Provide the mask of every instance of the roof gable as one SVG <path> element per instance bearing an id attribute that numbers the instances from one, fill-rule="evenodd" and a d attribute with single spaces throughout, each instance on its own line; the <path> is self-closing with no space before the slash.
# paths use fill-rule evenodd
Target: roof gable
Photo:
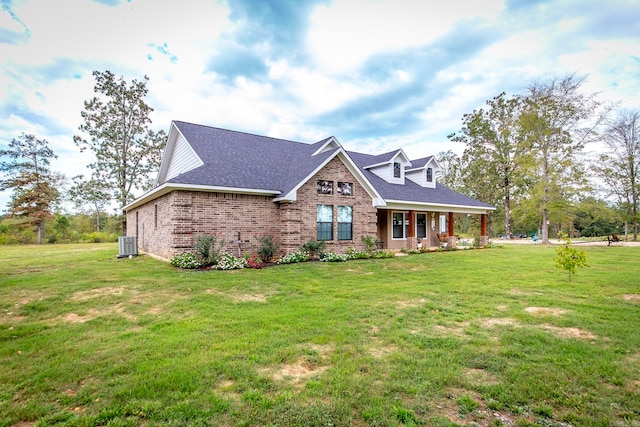
<path id="1" fill-rule="evenodd" d="M 173 122 L 169 132 L 166 146 L 156 180 L 156 184 L 158 185 L 183 173 L 187 172 L 203 165 L 204 163 L 191 146 Z"/>

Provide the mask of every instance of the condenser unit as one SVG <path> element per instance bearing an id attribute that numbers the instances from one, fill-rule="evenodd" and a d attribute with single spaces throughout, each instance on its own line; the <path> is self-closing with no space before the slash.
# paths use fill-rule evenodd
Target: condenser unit
<path id="1" fill-rule="evenodd" d="M 137 237 L 133 236 L 120 236 L 118 239 L 119 247 L 119 251 L 118 258 L 122 258 L 132 256 L 137 256 L 138 254 L 137 241 Z"/>

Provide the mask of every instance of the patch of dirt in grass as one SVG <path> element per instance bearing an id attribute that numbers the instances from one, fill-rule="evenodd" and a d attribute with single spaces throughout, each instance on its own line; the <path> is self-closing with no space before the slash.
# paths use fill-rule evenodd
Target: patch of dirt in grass
<path id="1" fill-rule="evenodd" d="M 438 400 L 434 405 L 433 413 L 446 418 L 451 422 L 457 425 L 494 426 L 494 425 L 511 426 L 516 426 L 519 420 L 511 414 L 501 411 L 496 411 L 489 408 L 484 400 L 479 393 L 471 390 L 453 388 L 449 390 L 447 398 Z M 477 408 L 466 413 L 462 411 L 458 399 L 464 396 L 467 396 L 477 403 Z"/>
<path id="2" fill-rule="evenodd" d="M 468 326 L 468 322 L 464 322 L 458 326 L 454 326 L 434 325 L 432 328 L 433 331 L 445 336 L 450 336 L 452 335 L 458 337 L 463 337 L 467 335 L 464 332 L 464 326 Z"/>
<path id="3" fill-rule="evenodd" d="M 479 319 L 480 325 L 484 327 L 509 326 L 520 328 L 524 327 L 535 328 L 539 328 L 547 331 L 561 338 L 565 338 L 589 340 L 597 339 L 598 337 L 589 331 L 583 329 L 570 327 L 560 327 L 548 324 L 534 325 L 523 325 L 519 323 L 517 319 L 509 318 L 485 318 L 483 319 Z"/>
<path id="4" fill-rule="evenodd" d="M 88 321 L 92 320 L 98 316 L 90 315 L 86 315 L 82 316 L 75 313 L 69 313 L 65 315 L 64 315 L 59 318 L 60 321 L 70 323 L 84 323 Z"/>
<path id="5" fill-rule="evenodd" d="M 529 291 L 524 291 L 520 289 L 514 288 L 509 291 L 510 295 L 523 296 L 539 296 L 543 295 L 543 294 L 539 292 Z"/>
<path id="6" fill-rule="evenodd" d="M 517 319 L 511 318 L 485 318 L 480 320 L 480 325 L 484 327 L 505 326 L 513 326 L 517 327 L 521 326 Z"/>
<path id="7" fill-rule="evenodd" d="M 427 302 L 427 300 L 423 298 L 419 298 L 419 299 L 406 300 L 402 301 L 397 301 L 398 308 L 412 308 L 419 307 L 423 305 Z"/>
<path id="8" fill-rule="evenodd" d="M 15 324 L 20 322 L 26 318 L 27 317 L 23 316 L 16 315 L 12 312 L 6 312 L 0 315 L 0 324 Z"/>
<path id="9" fill-rule="evenodd" d="M 36 425 L 36 422 L 32 422 L 22 421 L 20 422 L 11 426 L 14 427 L 31 427 Z"/>
<path id="10" fill-rule="evenodd" d="M 495 385 L 500 383 L 496 375 L 483 369 L 473 368 L 468 368 L 464 370 L 465 376 L 470 380 L 472 384 L 481 385 Z"/>
<path id="11" fill-rule="evenodd" d="M 226 379 L 217 384 L 216 391 L 228 398 L 235 401 L 240 401 L 242 397 L 241 393 L 234 390 L 236 383 L 234 380 Z"/>
<path id="12" fill-rule="evenodd" d="M 155 306 L 148 309 L 145 314 L 153 315 L 157 315 L 161 313 L 163 310 L 163 308 L 159 306 Z"/>
<path id="13" fill-rule="evenodd" d="M 308 346 L 311 350 L 317 352 L 319 356 L 324 357 L 328 356 L 327 355 L 335 350 L 335 346 L 331 344 L 323 344 L 325 345 L 317 344 L 312 344 Z"/>
<path id="14" fill-rule="evenodd" d="M 523 310 L 530 314 L 538 316 L 545 316 L 549 315 L 559 317 L 566 313 L 565 309 L 558 308 L 536 307 L 528 307 Z"/>
<path id="15" fill-rule="evenodd" d="M 640 302 L 640 294 L 626 294 L 622 296 L 623 299 L 627 301 Z"/>
<path id="16" fill-rule="evenodd" d="M 234 302 L 253 302 L 266 303 L 271 294 L 261 293 L 244 293 L 237 290 L 234 288 L 229 291 L 225 292 L 214 289 L 209 289 L 205 290 L 205 293 L 218 295 L 223 296 L 230 298 Z"/>
<path id="17" fill-rule="evenodd" d="M 576 339 L 591 340 L 599 338 L 592 333 L 588 331 L 577 328 L 569 327 L 559 327 L 547 324 L 539 325 L 540 329 L 541 328 L 548 331 L 561 338 L 571 338 Z"/>
<path id="18" fill-rule="evenodd" d="M 114 305 L 109 305 L 105 306 L 100 309 L 90 309 L 86 315 L 79 315 L 73 312 L 51 319 L 50 323 L 54 324 L 62 322 L 71 323 L 84 323 L 102 316 L 109 315 L 119 315 L 132 322 L 137 322 L 137 317 L 131 314 L 126 312 L 127 308 L 124 304 L 118 304 Z"/>
<path id="19" fill-rule="evenodd" d="M 113 313 L 121 315 L 123 317 L 128 320 L 132 322 L 136 322 L 137 321 L 137 317 L 126 312 L 126 307 L 121 304 L 118 304 L 110 308 L 108 306 L 107 311 L 111 311 Z"/>
<path id="20" fill-rule="evenodd" d="M 77 291 L 72 295 L 71 299 L 77 301 L 84 301 L 96 298 L 115 295 L 120 296 L 124 293 L 125 288 L 123 286 L 119 287 L 110 287 L 98 288 L 85 291 Z"/>
<path id="21" fill-rule="evenodd" d="M 368 353 L 373 357 L 377 359 L 381 359 L 390 355 L 394 353 L 398 350 L 397 346 L 393 345 L 394 344 L 383 345 L 381 340 L 376 339 L 372 341 L 372 346 L 368 349 Z"/>
<path id="22" fill-rule="evenodd" d="M 299 388 L 303 388 L 307 380 L 321 374 L 329 368 L 326 366 L 315 365 L 303 358 L 291 364 L 283 365 L 275 369 L 269 368 L 261 370 L 261 372 L 270 376 L 275 380 L 280 381 L 287 381 Z"/>
<path id="23" fill-rule="evenodd" d="M 296 362 L 289 364 L 281 365 L 275 368 L 263 368 L 260 372 L 270 376 L 277 381 L 286 381 L 298 388 L 303 388 L 308 380 L 325 372 L 328 368 L 328 366 L 313 362 L 302 356 Z M 326 358 L 328 354 L 334 351 L 335 347 L 331 344 L 311 344 L 303 346 L 317 353 L 320 359 Z"/>

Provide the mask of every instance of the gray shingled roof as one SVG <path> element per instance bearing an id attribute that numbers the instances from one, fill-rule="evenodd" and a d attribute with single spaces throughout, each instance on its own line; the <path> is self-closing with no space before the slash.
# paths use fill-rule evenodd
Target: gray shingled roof
<path id="1" fill-rule="evenodd" d="M 335 153 L 335 149 L 312 156 L 330 137 L 313 144 L 309 144 L 176 121 L 176 126 L 203 162 L 202 166 L 177 176 L 166 182 L 171 183 L 279 191 L 283 195 L 287 194 L 307 177 L 329 157 Z M 399 149 L 391 152 L 375 156 L 353 152 L 346 152 L 367 179 L 385 200 L 400 200 L 410 202 L 419 202 L 492 208 L 487 204 L 467 197 L 447 188 L 440 184 L 434 189 L 422 187 L 410 180 L 406 179 L 404 185 L 388 183 L 365 168 L 369 166 L 389 160 Z"/>
<path id="2" fill-rule="evenodd" d="M 410 161 L 412 165 L 409 169 L 416 169 L 424 167 L 433 157 L 434 156 L 428 156 L 426 157 L 414 160 L 410 160 Z"/>
<path id="3" fill-rule="evenodd" d="M 406 178 L 404 184 L 393 184 L 386 181 L 368 170 L 363 168 L 370 164 L 372 156 L 365 154 L 352 152 L 347 153 L 360 169 L 363 174 L 376 189 L 385 200 L 391 200 L 413 202 L 476 207 L 487 208 L 493 208 L 492 206 L 454 191 L 439 183 L 433 188 L 425 188 Z"/>
<path id="4" fill-rule="evenodd" d="M 202 166 L 166 181 L 172 183 L 189 184 L 280 191 L 286 193 L 297 183 L 331 154 L 326 152 L 316 156 L 311 156 L 325 140 L 312 145 L 302 143 L 176 121 L 175 125 L 183 135 L 203 162 Z"/>

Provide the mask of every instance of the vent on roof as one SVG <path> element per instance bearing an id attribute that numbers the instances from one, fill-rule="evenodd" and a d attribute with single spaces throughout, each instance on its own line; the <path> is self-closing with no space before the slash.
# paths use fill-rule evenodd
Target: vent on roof
<path id="1" fill-rule="evenodd" d="M 137 237 L 133 236 L 121 236 L 118 238 L 119 248 L 119 253 L 118 258 L 128 257 L 133 256 L 138 256 L 137 241 Z"/>

